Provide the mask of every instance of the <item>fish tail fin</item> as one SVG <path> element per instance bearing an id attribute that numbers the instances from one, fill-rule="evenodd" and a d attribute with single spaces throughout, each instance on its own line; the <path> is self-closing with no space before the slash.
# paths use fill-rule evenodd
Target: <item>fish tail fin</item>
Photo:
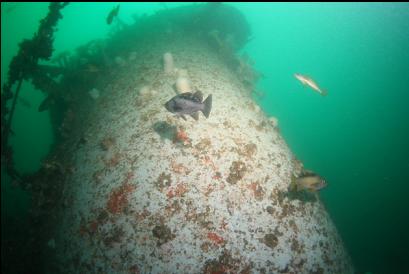
<path id="1" fill-rule="evenodd" d="M 328 93 L 326 89 L 325 89 L 321 90 L 322 97 L 323 96 L 327 96 Z"/>
<path id="2" fill-rule="evenodd" d="M 291 177 L 291 181 L 288 189 L 289 189 L 290 192 L 293 192 L 298 190 L 296 180 L 296 178 L 293 174 Z"/>
<path id="3" fill-rule="evenodd" d="M 205 117 L 208 118 L 212 107 L 212 94 L 210 94 L 203 103 L 204 103 L 204 109 L 202 111 Z"/>

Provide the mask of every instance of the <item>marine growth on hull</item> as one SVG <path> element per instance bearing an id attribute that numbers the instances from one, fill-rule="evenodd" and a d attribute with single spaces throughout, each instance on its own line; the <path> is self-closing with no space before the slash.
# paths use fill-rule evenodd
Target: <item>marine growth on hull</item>
<path id="1" fill-rule="evenodd" d="M 164 8 L 151 15 L 135 16 L 132 24 L 122 23 L 120 6 L 116 6 L 101 22 L 112 25 L 112 33 L 106 39 L 94 40 L 72 51 L 54 52 L 47 65 L 38 65 L 35 72 L 29 75 L 36 87 L 48 95 L 39 107 L 39 111 L 49 110 L 58 142 L 37 173 L 29 176 L 18 176 L 22 185 L 34 193 L 34 213 L 39 224 L 35 227 L 36 245 L 53 259 L 47 266 L 48 273 L 353 273 L 352 265 L 332 222 L 319 198 L 318 190 L 326 183 L 319 175 L 305 170 L 288 148 L 279 132 L 277 119 L 266 115 L 256 103 L 257 91 L 256 82 L 263 75 L 256 71 L 249 57 L 240 51 L 251 38 L 250 26 L 238 10 L 227 4 L 211 3 L 188 5 L 172 9 Z"/>

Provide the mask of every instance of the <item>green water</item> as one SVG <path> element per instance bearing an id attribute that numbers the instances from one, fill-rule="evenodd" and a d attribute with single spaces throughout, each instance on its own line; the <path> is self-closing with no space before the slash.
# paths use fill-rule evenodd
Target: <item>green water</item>
<path id="1" fill-rule="evenodd" d="M 254 61 L 256 69 L 266 75 L 257 85 L 266 95 L 258 100 L 265 112 L 278 118 L 280 130 L 291 149 L 308 168 L 318 172 L 329 181 L 329 186 L 320 193 L 341 235 L 359 273 L 409 273 L 408 230 L 409 186 L 409 3 L 296 4 L 257 4 L 241 3 L 234 4 L 247 18 L 252 28 L 253 38 L 244 49 Z M 46 156 L 53 141 L 53 137 L 48 112 L 37 113 L 37 107 L 44 98 L 42 93 L 34 89 L 29 83 L 25 83 L 21 91 L 21 96 L 31 102 L 31 109 L 18 103 L 13 125 L 15 136 L 10 140 L 14 147 L 17 167 L 21 172 L 32 172 L 39 168 L 41 160 Z M 111 29 L 105 22 L 106 15 L 112 7 L 113 3 L 72 3 L 63 10 L 63 19 L 59 22 L 54 45 L 57 52 L 74 48 L 93 39 L 104 37 Z M 1 3 L 1 79 L 2 85 L 6 77 L 8 64 L 17 51 L 19 42 L 24 38 L 31 38 L 38 26 L 38 21 L 46 15 L 48 4 L 44 3 L 33 4 Z M 30 201 L 29 194 L 11 186 L 10 180 L 2 170 L 1 189 L 2 242 L 9 237 L 26 237 L 23 231 L 12 226 L 25 224 Z M 120 18 L 126 22 L 132 22 L 131 14 L 150 14 L 156 10 L 166 8 L 163 4 L 128 4 L 121 4 Z M 329 92 L 325 98 L 302 86 L 294 77 L 294 73 L 308 74 Z M 170 3 L 168 9 L 182 4 Z"/>

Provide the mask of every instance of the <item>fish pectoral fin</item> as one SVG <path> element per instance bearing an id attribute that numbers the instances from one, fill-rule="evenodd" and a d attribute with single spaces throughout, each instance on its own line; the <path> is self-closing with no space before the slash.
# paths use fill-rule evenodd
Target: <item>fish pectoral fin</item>
<path id="1" fill-rule="evenodd" d="M 203 95 L 201 91 L 199 90 L 198 90 L 192 95 L 200 102 L 204 101 L 203 100 Z"/>
<path id="2" fill-rule="evenodd" d="M 200 113 L 196 112 L 189 115 L 192 117 L 197 121 L 199 120 L 199 114 Z"/>
<path id="3" fill-rule="evenodd" d="M 318 190 L 317 189 L 313 187 L 309 187 L 308 190 L 310 193 L 318 193 Z"/>

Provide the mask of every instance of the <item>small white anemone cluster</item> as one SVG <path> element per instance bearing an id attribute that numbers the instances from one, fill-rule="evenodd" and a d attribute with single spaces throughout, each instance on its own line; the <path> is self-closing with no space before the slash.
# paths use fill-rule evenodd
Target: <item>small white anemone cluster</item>
<path id="1" fill-rule="evenodd" d="M 115 58 L 115 64 L 119 66 L 119 67 L 123 67 L 126 66 L 126 62 L 122 57 L 118 56 L 116 57 Z"/>
<path id="2" fill-rule="evenodd" d="M 278 126 L 278 120 L 277 118 L 272 116 L 273 117 L 270 117 L 268 118 L 269 122 L 272 126 L 273 128 L 277 128 Z"/>
<path id="3" fill-rule="evenodd" d="M 128 59 L 130 61 L 135 61 L 137 58 L 137 52 L 133 51 L 131 52 L 130 53 Z"/>
<path id="4" fill-rule="evenodd" d="M 142 86 L 139 91 L 139 95 L 142 96 L 148 96 L 155 95 L 157 93 L 156 90 L 151 89 L 150 87 L 146 85 L 147 86 Z"/>
<path id="5" fill-rule="evenodd" d="M 176 91 L 179 93 L 191 92 L 192 91 L 190 82 L 189 78 L 183 76 L 179 76 L 176 80 L 175 87 L 176 87 Z"/>
<path id="6" fill-rule="evenodd" d="M 100 91 L 98 89 L 94 88 L 92 89 L 91 89 L 88 93 L 92 99 L 97 100 L 100 96 Z"/>
<path id="7" fill-rule="evenodd" d="M 176 69 L 174 65 L 173 55 L 170 52 L 166 52 L 163 56 L 164 66 L 164 70 L 165 74 L 170 75 L 174 74 L 176 71 Z"/>
<path id="8" fill-rule="evenodd" d="M 175 88 L 178 93 L 192 92 L 191 85 L 191 83 L 189 79 L 188 72 L 186 69 L 179 69 L 175 67 L 173 56 L 170 52 L 166 52 L 163 57 L 164 65 L 164 70 L 165 74 L 170 75 L 174 75 L 176 73 L 177 77 L 175 84 Z"/>
<path id="9" fill-rule="evenodd" d="M 188 71 L 185 69 L 177 69 L 177 76 L 180 77 L 184 77 L 188 78 L 189 77 L 188 75 Z"/>

